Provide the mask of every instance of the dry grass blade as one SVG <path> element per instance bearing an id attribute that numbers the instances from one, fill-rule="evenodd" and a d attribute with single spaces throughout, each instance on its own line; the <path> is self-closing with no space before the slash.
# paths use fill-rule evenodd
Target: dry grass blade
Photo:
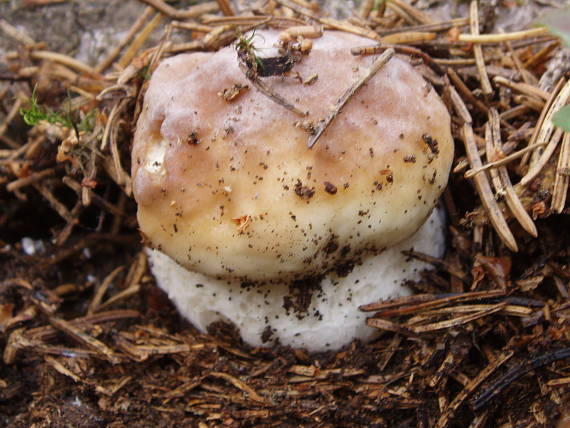
<path id="1" fill-rule="evenodd" d="M 112 271 L 103 281 L 99 287 L 97 287 L 95 294 L 90 304 L 88 309 L 87 314 L 90 315 L 96 312 L 99 308 L 102 300 L 104 296 L 108 289 L 119 273 L 121 273 L 125 266 L 119 266 Z"/>
<path id="2" fill-rule="evenodd" d="M 521 40 L 548 35 L 550 34 L 546 28 L 534 28 L 534 29 L 498 34 L 487 34 L 483 35 L 477 34 L 463 34 L 459 35 L 459 41 L 466 42 L 466 43 L 493 44 L 509 41 Z"/>
<path id="3" fill-rule="evenodd" d="M 432 32 L 411 32 L 404 32 L 388 35 L 382 37 L 381 42 L 387 44 L 413 44 L 425 42 L 430 41 L 436 39 L 437 34 Z"/>
<path id="4" fill-rule="evenodd" d="M 218 5 L 221 12 L 226 16 L 231 16 L 235 15 L 233 9 L 229 0 L 217 0 Z"/>
<path id="5" fill-rule="evenodd" d="M 140 284 L 133 284 L 124 290 L 111 297 L 100 305 L 99 309 L 105 309 L 110 306 L 120 301 L 137 294 L 141 290 Z"/>
<path id="6" fill-rule="evenodd" d="M 467 107 L 463 101 L 458 93 L 453 86 L 449 87 L 450 98 L 454 108 L 461 119 L 462 123 L 471 124 L 472 122 L 472 117 Z M 477 154 L 479 154 L 476 146 Z"/>
<path id="7" fill-rule="evenodd" d="M 364 19 L 368 19 L 369 16 L 374 7 L 375 3 L 375 0 L 365 0 L 361 3 L 358 14 L 360 18 Z"/>
<path id="8" fill-rule="evenodd" d="M 188 22 L 172 21 L 170 25 L 174 28 L 178 28 L 186 30 L 207 33 L 212 32 L 215 27 L 207 25 L 197 23 L 193 22 Z"/>
<path id="9" fill-rule="evenodd" d="M 459 269 L 454 264 L 440 258 L 433 257 L 423 253 L 416 252 L 416 251 L 407 250 L 402 252 L 403 254 L 409 257 L 428 263 L 441 269 L 449 273 L 449 274 L 462 281 L 466 279 L 467 275 Z"/>
<path id="10" fill-rule="evenodd" d="M 419 25 L 400 27 L 389 29 L 377 29 L 379 35 L 383 36 L 405 32 L 419 32 L 428 31 L 439 32 L 448 30 L 454 27 L 459 27 L 469 25 L 469 18 L 456 18 L 448 21 L 440 22 L 429 24 Z"/>
<path id="11" fill-rule="evenodd" d="M 10 110 L 0 125 L 0 136 L 5 133 L 9 125 L 19 113 L 22 103 L 22 96 L 18 96 Z M 15 148 L 17 147 L 12 147 Z"/>
<path id="12" fill-rule="evenodd" d="M 570 99 L 570 81 L 568 81 L 558 93 L 549 108 L 545 116 L 540 129 L 537 135 L 537 142 L 544 142 L 548 140 L 549 142 L 543 153 L 537 158 L 532 160 L 529 170 L 521 180 L 520 184 L 524 186 L 531 182 L 537 176 L 553 154 L 563 134 L 556 130 L 551 138 L 554 128 L 552 118 L 558 110 L 568 103 Z"/>
<path id="13" fill-rule="evenodd" d="M 289 0 L 275 0 L 276 3 L 292 10 L 300 15 L 307 17 L 331 28 L 348 32 L 375 40 L 379 40 L 380 38 L 377 33 L 371 30 L 333 19 L 332 18 L 320 17 L 314 14 L 313 11 L 298 5 Z"/>
<path id="14" fill-rule="evenodd" d="M 32 184 L 40 181 L 47 177 L 54 175 L 56 171 L 56 168 L 49 168 L 42 171 L 37 172 L 33 173 L 26 177 L 15 180 L 11 182 L 6 186 L 6 190 L 11 192 L 15 191 Z"/>
<path id="15" fill-rule="evenodd" d="M 458 317 L 448 320 L 441 321 L 423 325 L 412 326 L 411 329 L 414 333 L 419 334 L 427 333 L 439 330 L 453 328 L 476 320 L 495 313 L 500 312 L 508 305 L 504 302 L 494 305 L 492 305 L 485 309 L 472 314 Z"/>
<path id="16" fill-rule="evenodd" d="M 508 206 L 515 217 L 523 228 L 533 237 L 537 237 L 538 233 L 535 225 L 532 219 L 525 209 L 521 201 L 515 191 L 512 184 L 506 166 L 499 166 L 496 171 L 496 178 L 493 179 L 497 193 L 504 195 Z M 503 152 L 500 130 L 500 119 L 497 110 L 492 108 L 489 115 L 490 124 L 489 128 L 489 138 L 486 138 L 487 142 L 486 152 L 488 161 L 493 162 L 497 160 L 497 154 Z M 493 177 L 493 170 L 491 167 L 490 172 Z"/>
<path id="17" fill-rule="evenodd" d="M 50 190 L 40 182 L 33 182 L 32 185 L 49 203 L 52 208 L 68 223 L 72 222 L 76 222 L 79 220 L 72 215 L 66 206 L 56 198 Z"/>
<path id="18" fill-rule="evenodd" d="M 407 337 L 411 337 L 420 338 L 419 334 L 412 328 L 409 328 L 400 324 L 379 318 L 369 318 L 365 321 L 368 326 L 377 328 L 381 330 L 390 331 L 401 335 Z"/>
<path id="19" fill-rule="evenodd" d="M 39 50 L 35 50 L 31 52 L 30 56 L 34 59 L 44 60 L 56 62 L 71 68 L 71 69 L 93 76 L 98 77 L 99 73 L 93 68 L 83 62 L 64 54 L 49 51 Z"/>
<path id="20" fill-rule="evenodd" d="M 315 133 L 309 137 L 308 147 L 312 148 L 321 136 L 340 112 L 346 104 L 358 90 L 370 80 L 389 61 L 395 53 L 394 49 L 390 48 L 378 57 L 364 75 L 342 94 L 339 98 L 334 108 L 323 121 L 319 125 Z"/>
<path id="21" fill-rule="evenodd" d="M 237 388 L 247 394 L 249 398 L 259 403 L 265 404 L 269 404 L 267 400 L 263 397 L 258 394 L 254 389 L 250 387 L 244 382 L 240 380 L 235 377 L 223 372 L 212 372 L 207 375 L 209 376 L 223 379 L 229 382 Z"/>
<path id="22" fill-rule="evenodd" d="M 451 68 L 447 68 L 447 73 L 454 85 L 457 89 L 461 95 L 465 97 L 467 101 L 474 105 L 478 109 L 488 115 L 489 109 L 484 103 L 477 99 L 461 79 L 457 73 Z"/>
<path id="23" fill-rule="evenodd" d="M 147 360 L 152 356 L 159 355 L 169 355 L 189 352 L 191 348 L 188 344 L 176 342 L 171 340 L 166 341 L 166 343 L 152 343 L 148 345 L 142 344 L 133 344 L 132 342 L 133 338 L 129 334 L 121 333 L 113 337 L 118 347 L 136 361 L 143 362 Z"/>
<path id="24" fill-rule="evenodd" d="M 21 29 L 14 26 L 9 23 L 4 19 L 0 19 L 0 30 L 4 32 L 8 36 L 17 41 L 26 47 L 29 48 L 33 47 L 36 43 L 32 38 Z"/>
<path id="25" fill-rule="evenodd" d="M 127 33 L 119 43 L 95 68 L 96 71 L 101 73 L 109 67 L 116 59 L 120 53 L 123 48 L 128 45 L 132 38 L 140 31 L 147 19 L 151 17 L 153 12 L 153 8 L 149 6 L 143 12 L 139 17 L 133 24 Z"/>
<path id="26" fill-rule="evenodd" d="M 524 68 L 531 69 L 535 67 L 539 64 L 545 63 L 547 59 L 553 51 L 555 51 L 558 46 L 559 48 L 559 40 L 548 44 L 537 52 L 524 62 Z"/>
<path id="27" fill-rule="evenodd" d="M 495 151 L 494 141 L 493 143 L 494 134 L 491 130 L 491 127 L 489 123 L 485 123 L 485 140 L 486 144 L 485 151 L 487 157 L 487 161 L 489 162 L 496 158 Z M 505 192 L 504 188 L 496 168 L 487 168 L 488 171 L 491 178 L 491 182 L 496 192 L 498 197 L 503 196 Z"/>
<path id="28" fill-rule="evenodd" d="M 503 43 L 506 47 L 518 73 L 522 78 L 525 84 L 531 85 L 536 79 L 524 66 L 521 61 L 519 54 L 512 48 L 512 44 L 509 40 Z"/>
<path id="29" fill-rule="evenodd" d="M 47 363 L 51 366 L 58 372 L 61 374 L 70 378 L 77 383 L 79 383 L 82 381 L 81 377 L 74 373 L 57 360 L 54 358 L 49 356 L 45 356 L 44 358 Z"/>
<path id="30" fill-rule="evenodd" d="M 386 317 L 389 316 L 400 315 L 418 312 L 423 309 L 431 309 L 448 305 L 449 303 L 470 301 L 484 299 L 491 299 L 504 296 L 506 292 L 502 290 L 492 290 L 488 291 L 469 292 L 439 296 L 441 295 L 423 294 L 400 298 L 393 301 L 383 301 L 361 306 L 359 309 L 366 312 L 379 311 L 378 315 Z"/>
<path id="31" fill-rule="evenodd" d="M 476 43 L 473 46 L 473 50 L 482 90 L 484 95 L 489 95 L 493 93 L 493 91 L 487 72 L 482 48 L 480 44 Z M 479 36 L 479 26 L 478 5 L 476 0 L 472 0 L 470 6 L 470 27 L 472 36 L 475 37 Z"/>
<path id="32" fill-rule="evenodd" d="M 553 192 L 551 207 L 555 212 L 560 213 L 564 210 L 570 181 L 570 133 L 566 132 L 564 135 L 562 145 L 559 156 Z"/>
<path id="33" fill-rule="evenodd" d="M 120 67 L 124 69 L 132 61 L 136 54 L 142 46 L 148 39 L 160 23 L 163 16 L 158 12 L 142 30 L 139 34 L 131 43 L 123 55 L 117 62 Z"/>
<path id="34" fill-rule="evenodd" d="M 173 7 L 161 0 L 138 0 L 145 3 L 167 16 L 174 19 L 188 19 L 195 18 L 203 14 L 217 11 L 220 7 L 216 1 L 207 2 L 193 6 L 192 6 L 185 10 L 179 10 Z"/>
<path id="35" fill-rule="evenodd" d="M 392 12 L 398 17 L 405 21 L 408 25 L 415 25 L 420 21 L 418 21 L 404 9 L 402 8 L 397 4 L 393 2 L 386 2 L 386 8 L 390 10 Z"/>
<path id="36" fill-rule="evenodd" d="M 492 305 L 484 304 L 471 304 L 467 305 L 460 305 L 431 310 L 420 311 L 422 315 L 429 316 L 449 314 L 465 313 L 480 312 L 491 308 Z M 506 304 L 500 313 L 502 314 L 523 317 L 529 316 L 533 311 L 533 309 L 527 307 L 514 305 L 509 305 L 507 300 L 505 300 Z M 417 322 L 409 321 L 409 325 Z"/>
<path id="37" fill-rule="evenodd" d="M 72 325 L 79 328 L 85 328 L 97 324 L 110 322 L 133 318 L 137 318 L 141 315 L 139 312 L 131 310 L 116 310 L 110 311 L 102 312 L 68 321 Z M 26 331 L 26 336 L 31 340 L 46 340 L 54 338 L 58 331 L 53 327 L 48 325 L 48 326 L 39 327 Z"/>
<path id="38" fill-rule="evenodd" d="M 550 94 L 547 92 L 542 90 L 536 86 L 525 83 L 519 83 L 513 82 L 501 76 L 496 76 L 494 79 L 495 83 L 509 88 L 526 95 L 533 97 L 539 98 L 545 101 L 549 100 Z"/>
<path id="39" fill-rule="evenodd" d="M 522 157 L 526 154 L 538 148 L 546 145 L 548 143 L 535 143 L 537 144 L 530 145 L 520 150 L 502 158 L 485 164 L 478 168 L 469 169 L 464 173 L 464 177 L 469 179 L 472 178 L 479 173 L 488 169 L 498 167 L 509 163 L 518 158 Z M 483 151 L 478 152 L 480 155 L 486 153 Z M 462 169 L 458 169 L 453 172 L 458 172 Z"/>
<path id="40" fill-rule="evenodd" d="M 99 355 L 113 364 L 118 364 L 122 360 L 113 350 L 103 343 L 82 331 L 82 330 L 71 323 L 62 319 L 51 316 L 49 319 L 51 325 L 55 328 L 61 331 L 67 335 L 72 339 L 80 343 L 97 352 Z"/>
<path id="41" fill-rule="evenodd" d="M 551 157 L 554 153 L 560 142 L 564 133 L 563 129 L 557 128 L 552 135 L 546 146 L 538 159 L 532 164 L 527 173 L 520 181 L 520 185 L 523 186 L 529 184 L 533 179 L 537 177 L 540 172 L 545 166 Z"/>
<path id="42" fill-rule="evenodd" d="M 395 5 L 402 10 L 408 15 L 421 24 L 432 24 L 433 22 L 431 18 L 427 15 L 409 4 L 403 1 L 399 0 L 388 0 L 388 7 Z"/>
<path id="43" fill-rule="evenodd" d="M 553 379 L 547 382 L 547 385 L 550 386 L 564 386 L 570 384 L 570 377 L 565 377 L 563 378 Z"/>
<path id="44" fill-rule="evenodd" d="M 481 172 L 473 177 L 477 191 L 479 195 L 491 222 L 496 231 L 507 247 L 513 251 L 518 251 L 518 247 L 514 237 L 507 224 L 505 218 L 498 205 L 495 199 L 485 172 Z M 471 168 L 482 168 L 482 163 L 477 150 L 473 133 L 473 129 L 469 123 L 463 124 L 463 137 L 466 150 Z"/>
<path id="45" fill-rule="evenodd" d="M 540 110 L 540 115 L 535 125 L 533 134 L 529 142 L 529 146 L 539 142 L 546 144 L 552 132 L 552 122 L 546 122 L 546 118 L 550 111 L 553 104 L 564 84 L 564 80 L 560 79 L 551 93 L 548 99 Z M 528 164 L 530 157 L 530 152 L 521 159 L 520 165 L 524 166 Z M 535 159 L 539 154 L 534 152 L 532 154 Z"/>

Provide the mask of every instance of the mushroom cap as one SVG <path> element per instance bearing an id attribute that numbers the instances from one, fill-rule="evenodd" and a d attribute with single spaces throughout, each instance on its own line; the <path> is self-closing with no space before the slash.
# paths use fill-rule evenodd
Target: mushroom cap
<path id="1" fill-rule="evenodd" d="M 366 39 L 343 32 L 325 32 L 323 37 L 314 40 L 312 51 L 293 68 L 303 80 L 316 73 L 319 77 L 311 84 L 304 84 L 292 76 L 263 77 L 264 84 L 310 114 L 302 119 L 255 89 L 239 68 L 235 48 L 227 47 L 213 53 L 182 54 L 163 61 L 152 76 L 134 138 L 132 172 L 140 229 L 152 245 L 186 268 L 204 275 L 256 281 L 284 280 L 322 274 L 347 261 L 379 252 L 409 237 L 424 223 L 445 187 L 454 153 L 448 111 L 432 87 L 407 61 L 394 57 L 364 86 L 355 93 L 311 150 L 307 148 L 308 132 L 295 125 L 300 119 L 317 126 L 331 111 L 340 96 L 366 72 L 376 56 L 352 56 L 350 48 L 371 43 Z M 277 31 L 259 31 L 253 40 L 260 56 L 265 56 L 278 37 Z M 250 86 L 229 102 L 218 94 L 237 85 Z"/>

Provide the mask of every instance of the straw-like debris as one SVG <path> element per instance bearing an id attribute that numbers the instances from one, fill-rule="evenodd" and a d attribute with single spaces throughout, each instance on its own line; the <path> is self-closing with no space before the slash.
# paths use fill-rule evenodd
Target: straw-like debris
<path id="1" fill-rule="evenodd" d="M 0 61 L 0 338 L 3 363 L 0 369 L 0 425 L 18 427 L 41 426 L 284 426 L 551 427 L 570 413 L 570 351 L 570 233 L 567 198 L 570 173 L 570 134 L 555 126 L 551 118 L 570 98 L 570 75 L 549 71 L 549 61 L 561 51 L 561 42 L 544 27 L 487 35 L 482 30 L 482 5 L 472 0 L 468 15 L 438 23 L 428 12 L 401 0 L 382 2 L 367 0 L 346 20 L 332 19 L 307 0 L 276 0 L 263 3 L 255 12 L 240 12 L 239 2 L 220 0 L 179 9 L 174 2 L 143 0 L 146 6 L 121 40 L 94 67 L 30 37 L 24 30 L 0 18 L 0 32 L 17 46 Z M 179 317 L 164 294 L 155 287 L 138 234 L 131 186 L 129 150 L 147 82 L 161 59 L 179 52 L 211 51 L 235 42 L 244 32 L 265 27 L 281 29 L 288 38 L 301 42 L 330 30 L 346 31 L 369 38 L 371 45 L 353 49 L 353 55 L 399 56 L 408 59 L 441 94 L 450 111 L 457 150 L 452 177 L 443 199 L 449 215 L 449 250 L 442 260 L 411 251 L 406 254 L 435 266 L 412 286 L 418 294 L 388 302 L 371 302 L 360 309 L 368 313 L 367 323 L 381 334 L 370 344 L 353 343 L 339 352 L 310 355 L 298 348 L 247 348 L 232 327 L 218 322 L 207 335 L 200 334 Z M 272 92 L 242 56 L 244 73 L 250 73 L 252 88 L 236 88 L 228 103 L 243 90 Z M 54 1 L 26 2 L 41 9 Z M 543 83 L 550 73 L 557 76 L 550 84 Z M 339 102 L 328 121 L 343 107 Z M 366 91 L 362 81 L 353 90 Z"/>

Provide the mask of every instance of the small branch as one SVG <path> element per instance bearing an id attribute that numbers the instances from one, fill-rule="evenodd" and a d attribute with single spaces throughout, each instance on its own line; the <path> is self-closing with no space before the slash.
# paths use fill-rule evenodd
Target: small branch
<path id="1" fill-rule="evenodd" d="M 309 138 L 308 147 L 312 148 L 324 132 L 340 112 L 353 95 L 377 73 L 392 57 L 395 53 L 394 48 L 389 48 L 374 62 L 366 74 L 365 74 L 356 82 L 339 98 L 335 107 L 317 129 L 316 133 Z"/>
<path id="2" fill-rule="evenodd" d="M 42 171 L 33 173 L 26 177 L 18 179 L 7 184 L 6 189 L 11 192 L 15 191 L 32 184 L 42 180 L 44 178 L 52 175 L 56 172 L 56 168 L 49 168 Z"/>
<path id="3" fill-rule="evenodd" d="M 530 371 L 552 363 L 562 359 L 570 358 L 570 348 L 565 348 L 546 354 L 526 362 L 512 369 L 502 376 L 475 400 L 471 402 L 472 407 L 475 411 L 479 411 L 489 402 L 502 392 L 512 383 Z"/>
<path id="4" fill-rule="evenodd" d="M 5 19 L 0 19 L 0 30 L 12 39 L 17 41 L 26 47 L 32 47 L 37 43 L 33 39 L 20 28 L 17 28 L 9 23 Z"/>
<path id="5" fill-rule="evenodd" d="M 447 21 L 428 24 L 402 27 L 386 29 L 382 29 L 376 30 L 380 36 L 385 36 L 391 34 L 414 31 L 432 31 L 437 32 L 446 31 L 450 29 L 455 26 L 459 27 L 462 26 L 469 25 L 469 18 L 458 18 Z"/>
<path id="6" fill-rule="evenodd" d="M 490 44 L 497 44 L 502 42 L 526 39 L 540 36 L 551 35 L 546 28 L 535 28 L 527 30 L 500 34 L 487 34 L 481 35 L 473 33 L 471 34 L 460 34 L 458 40 L 469 43 Z"/>
<path id="7" fill-rule="evenodd" d="M 71 338 L 80 343 L 95 351 L 107 360 L 113 364 L 118 364 L 120 360 L 113 350 L 103 343 L 82 331 L 82 330 L 71 323 L 62 319 L 55 317 L 50 317 L 49 321 L 52 326 L 64 333 Z"/>
<path id="8" fill-rule="evenodd" d="M 95 69 L 84 63 L 76 59 L 64 54 L 49 51 L 41 50 L 39 51 L 32 51 L 30 55 L 33 59 L 39 60 L 43 60 L 52 61 L 66 66 L 77 71 L 90 75 L 95 76 L 99 75 Z"/>
<path id="9" fill-rule="evenodd" d="M 189 7 L 187 10 L 179 10 L 169 5 L 161 0 L 138 0 L 147 4 L 162 13 L 174 19 L 186 19 L 195 18 L 203 14 L 215 12 L 219 10 L 219 6 L 216 1 L 208 2 Z"/>
<path id="10" fill-rule="evenodd" d="M 247 68 L 247 66 L 240 61 L 239 66 L 242 71 L 246 77 L 253 85 L 257 89 L 263 94 L 278 104 L 290 111 L 300 116 L 304 117 L 309 113 L 301 110 L 297 107 L 278 94 L 273 91 L 261 81 L 262 80 L 258 77 Z"/>

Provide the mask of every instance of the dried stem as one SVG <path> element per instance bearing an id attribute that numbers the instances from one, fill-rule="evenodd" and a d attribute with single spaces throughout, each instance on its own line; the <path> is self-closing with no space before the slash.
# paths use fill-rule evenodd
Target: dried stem
<path id="1" fill-rule="evenodd" d="M 485 66 L 485 62 L 481 45 L 477 43 L 473 45 L 473 50 L 477 68 L 479 73 L 482 90 L 484 95 L 489 95 L 493 93 L 492 87 L 488 77 L 487 71 Z M 472 0 L 470 6 L 470 23 L 471 33 L 473 37 L 479 37 L 479 27 L 478 6 L 476 0 Z"/>
<path id="2" fill-rule="evenodd" d="M 394 49 L 390 48 L 377 58 L 366 73 L 348 89 L 343 94 L 338 100 L 334 108 L 324 120 L 319 125 L 314 135 L 309 138 L 308 147 L 312 148 L 321 136 L 355 93 L 373 77 L 392 57 L 395 53 Z"/>
<path id="3" fill-rule="evenodd" d="M 219 4 L 215 1 L 208 2 L 192 6 L 185 10 L 179 10 L 173 7 L 161 0 L 138 0 L 147 4 L 168 17 L 181 20 L 195 18 L 206 13 L 211 13 L 219 10 Z"/>

